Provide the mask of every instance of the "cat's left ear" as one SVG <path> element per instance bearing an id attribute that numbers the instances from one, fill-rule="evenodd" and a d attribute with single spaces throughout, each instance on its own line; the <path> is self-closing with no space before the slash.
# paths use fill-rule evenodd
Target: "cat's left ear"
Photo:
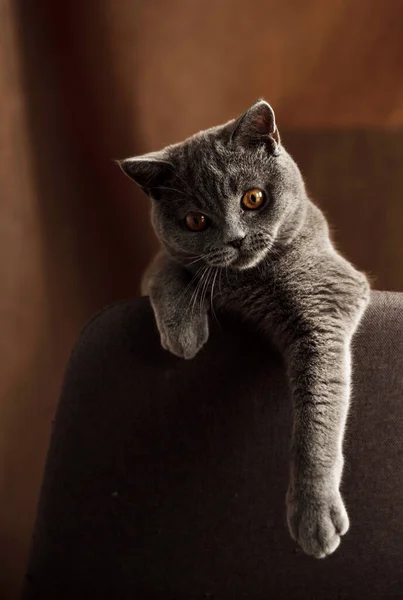
<path id="1" fill-rule="evenodd" d="M 116 161 L 126 175 L 133 180 L 147 193 L 164 184 L 172 172 L 172 166 L 163 152 L 154 152 L 148 154 Z"/>
<path id="2" fill-rule="evenodd" d="M 261 144 L 265 144 L 271 153 L 277 153 L 280 145 L 280 137 L 277 126 L 274 111 L 270 105 L 264 100 L 260 100 L 253 105 L 240 117 L 235 122 L 231 137 L 233 141 L 247 147 Z"/>

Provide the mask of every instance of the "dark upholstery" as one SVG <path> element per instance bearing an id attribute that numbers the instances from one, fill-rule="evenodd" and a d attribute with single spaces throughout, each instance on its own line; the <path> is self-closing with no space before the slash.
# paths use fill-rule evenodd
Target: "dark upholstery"
<path id="1" fill-rule="evenodd" d="M 69 364 L 50 447 L 24 595 L 26 600 L 167 598 L 171 599 L 280 599 L 403 598 L 403 294 L 374 292 L 370 306 L 354 342 L 354 393 L 348 423 L 343 491 L 352 526 L 334 555 L 321 561 L 305 556 L 290 539 L 285 522 L 285 495 L 287 486 L 291 409 L 281 360 L 263 339 L 241 327 L 239 323 L 221 319 L 204 350 L 192 361 L 179 360 L 161 349 L 148 299 L 122 303 L 107 309 L 91 320 L 79 339 Z"/>

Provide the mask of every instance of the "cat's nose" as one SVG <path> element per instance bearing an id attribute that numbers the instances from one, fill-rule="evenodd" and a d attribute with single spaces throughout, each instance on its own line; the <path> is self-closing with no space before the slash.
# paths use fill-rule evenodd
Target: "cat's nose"
<path id="1" fill-rule="evenodd" d="M 227 244 L 232 247 L 236 249 L 240 249 L 244 240 L 246 236 L 244 235 L 240 236 L 228 241 Z"/>

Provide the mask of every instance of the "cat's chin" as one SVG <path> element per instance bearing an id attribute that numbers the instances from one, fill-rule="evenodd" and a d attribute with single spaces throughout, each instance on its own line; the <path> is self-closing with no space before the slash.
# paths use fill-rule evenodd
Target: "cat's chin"
<path id="1" fill-rule="evenodd" d="M 210 267 L 217 268 L 239 270 L 244 270 L 251 269 L 259 265 L 264 259 L 268 253 L 268 247 L 263 250 L 252 252 L 244 251 L 240 252 L 234 250 L 233 256 L 227 257 L 220 257 L 212 261 L 211 259 L 206 262 Z"/>
<path id="2" fill-rule="evenodd" d="M 266 252 L 260 253 L 246 254 L 242 254 L 238 256 L 236 260 L 231 263 L 230 267 L 237 270 L 244 270 L 251 269 L 257 266 L 265 258 Z"/>

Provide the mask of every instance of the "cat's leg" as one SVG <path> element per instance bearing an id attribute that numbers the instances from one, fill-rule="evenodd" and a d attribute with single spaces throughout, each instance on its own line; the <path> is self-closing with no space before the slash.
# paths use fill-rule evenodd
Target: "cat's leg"
<path id="1" fill-rule="evenodd" d="M 163 348 L 180 357 L 190 359 L 194 357 L 208 339 L 209 332 L 207 303 L 201 299 L 201 286 L 197 292 L 196 286 L 198 282 L 192 281 L 192 276 L 178 264 L 161 253 L 155 258 L 153 263 L 147 270 L 147 280 L 143 280 L 142 287 L 149 294 Z"/>
<path id="2" fill-rule="evenodd" d="M 351 363 L 350 342 L 367 304 L 366 291 L 358 303 L 351 302 L 350 314 L 330 319 L 326 304 L 321 305 L 316 324 L 294 340 L 287 354 L 289 373 L 293 398 L 294 420 L 291 453 L 291 466 L 290 481 L 287 497 L 287 519 L 291 535 L 300 545 L 305 552 L 318 558 L 324 557 L 334 552 L 340 543 L 340 538 L 349 529 L 349 519 L 339 490 L 343 465 L 342 447 L 350 394 Z"/>

